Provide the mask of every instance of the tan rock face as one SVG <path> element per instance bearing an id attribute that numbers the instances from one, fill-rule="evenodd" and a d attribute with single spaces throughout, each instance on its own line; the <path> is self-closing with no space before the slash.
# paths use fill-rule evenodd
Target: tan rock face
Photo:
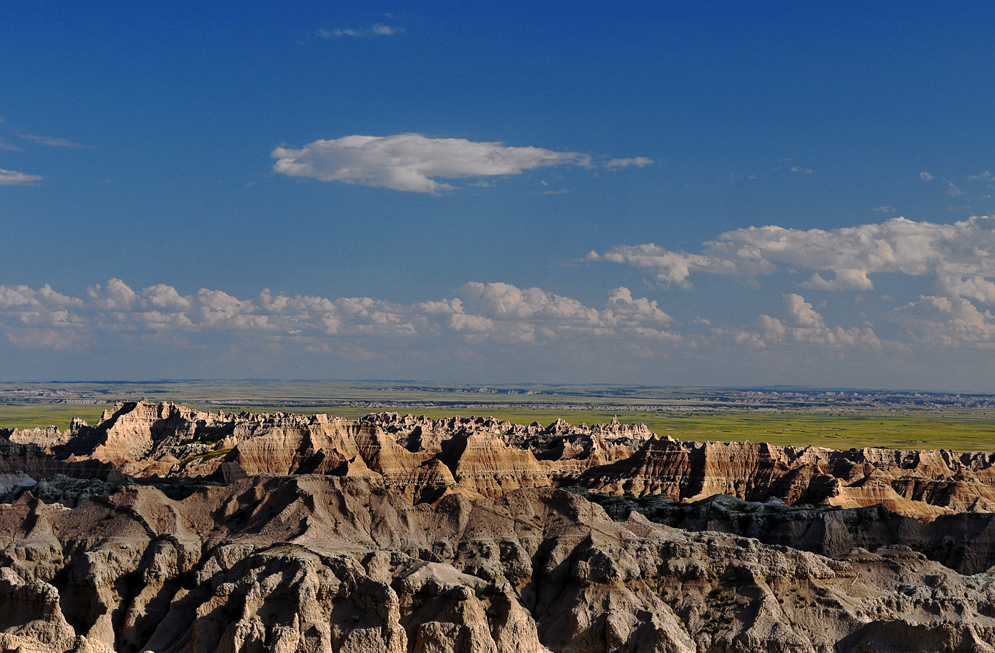
<path id="1" fill-rule="evenodd" d="M 907 549 L 855 550 L 836 560 L 721 533 L 691 533 L 648 522 L 638 516 L 614 523 L 599 506 L 560 489 L 523 489 L 493 499 L 448 495 L 434 505 L 416 504 L 367 480 L 313 476 L 244 479 L 226 487 L 206 488 L 178 502 L 151 488 L 129 488 L 70 510 L 30 500 L 0 507 L 0 524 L 35 523 L 29 531 L 13 528 L 0 553 L 5 562 L 0 571 L 0 646 L 27 651 L 446 651 L 549 652 L 784 650 L 816 651 L 913 650 L 985 650 L 995 639 L 995 576 L 962 576 Z"/>
<path id="2" fill-rule="evenodd" d="M 657 438 L 645 428 L 621 424 L 524 426 L 486 418 L 429 419 L 383 412 L 358 420 L 288 414 L 213 414 L 167 404 L 120 403 L 93 427 L 76 420 L 68 431 L 0 432 L 0 484 L 10 504 L 0 504 L 0 651 L 279 651 L 504 652 L 994 650 L 995 640 L 995 521 L 983 513 L 995 505 L 995 455 L 936 451 L 834 450 L 741 443 L 699 443 Z M 613 521 L 600 505 L 558 487 L 586 487 L 623 522 Z M 680 522 L 691 531 L 671 528 L 624 509 L 625 501 L 660 521 Z M 827 558 L 783 544 L 822 551 Z"/>
<path id="3" fill-rule="evenodd" d="M 694 500 L 721 493 L 756 502 L 775 496 L 788 504 L 835 505 L 848 508 L 883 504 L 900 513 L 922 519 L 958 512 L 995 510 L 995 455 L 987 453 L 959 454 L 944 451 L 838 450 L 743 443 L 700 443 L 656 438 L 646 427 L 612 423 L 591 427 L 570 425 L 560 419 L 546 427 L 536 424 L 524 426 L 493 419 L 455 417 L 436 420 L 393 413 L 372 414 L 356 422 L 322 415 L 307 417 L 291 414 L 213 414 L 168 404 L 134 403 L 120 404 L 93 428 L 78 420 L 68 431 L 8 432 L 0 473 L 25 473 L 35 478 L 56 473 L 84 477 L 181 477 L 229 480 L 255 475 L 312 473 L 371 478 L 415 501 L 433 501 L 449 491 L 475 496 L 495 496 L 520 488 L 580 485 L 610 495 L 665 496 L 678 500 Z"/>

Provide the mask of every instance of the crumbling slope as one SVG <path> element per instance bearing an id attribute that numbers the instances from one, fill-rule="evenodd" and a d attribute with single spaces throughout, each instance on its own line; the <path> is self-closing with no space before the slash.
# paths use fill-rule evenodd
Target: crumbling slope
<path id="1" fill-rule="evenodd" d="M 26 494 L 14 505 L 0 506 L 0 526 L 12 537 L 3 545 L 0 584 L 0 641 L 6 648 L 53 651 L 475 651 L 918 650 L 983 650 L 995 643 L 995 588 L 989 575 L 964 577 L 909 550 L 856 551 L 837 560 L 720 533 L 691 533 L 633 518 L 614 523 L 598 505 L 559 489 L 525 489 L 494 499 L 449 495 L 434 505 L 416 505 L 365 480 L 311 476 L 246 479 L 223 488 L 206 488 L 178 502 L 152 488 L 130 487 L 71 509 L 42 503 Z"/>

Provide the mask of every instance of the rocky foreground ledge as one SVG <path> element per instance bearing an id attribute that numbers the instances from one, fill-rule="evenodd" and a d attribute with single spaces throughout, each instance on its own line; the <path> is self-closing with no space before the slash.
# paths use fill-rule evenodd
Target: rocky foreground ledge
<path id="1" fill-rule="evenodd" d="M 204 413 L 172 404 L 121 403 L 94 427 L 76 420 L 68 430 L 0 430 L 0 535 L 0 651 L 286 651 L 386 651 L 427 653 L 437 651 L 995 651 L 995 521 L 988 513 L 995 502 L 992 455 L 864 449 L 860 451 L 682 442 L 617 422 L 591 427 L 565 424 L 520 426 L 493 419 L 457 418 L 437 420 L 383 413 L 352 421 L 319 416 Z"/>

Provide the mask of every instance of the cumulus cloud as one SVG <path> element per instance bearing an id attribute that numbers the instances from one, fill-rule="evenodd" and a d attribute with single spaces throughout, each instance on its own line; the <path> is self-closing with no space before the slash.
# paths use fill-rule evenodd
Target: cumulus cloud
<path id="1" fill-rule="evenodd" d="M 446 138 L 431 138 L 412 133 L 381 137 L 355 135 L 331 140 L 317 140 L 300 149 L 278 147 L 272 153 L 275 171 L 289 176 L 308 177 L 324 181 L 339 181 L 412 192 L 436 193 L 454 188 L 438 179 L 516 175 L 526 170 L 559 165 L 591 166 L 590 155 L 571 152 L 560 152 L 534 147 L 510 147 L 497 142 L 475 142 L 464 139 Z"/>
<path id="2" fill-rule="evenodd" d="M 188 309 L 191 305 L 191 300 L 180 295 L 173 287 L 163 284 L 159 284 L 145 288 L 142 292 L 148 299 L 150 305 L 157 308 L 167 309 L 182 310 Z"/>
<path id="3" fill-rule="evenodd" d="M 521 289 L 507 283 L 468 283 L 459 291 L 461 296 L 407 305 L 366 297 L 327 298 L 262 291 L 257 298 L 242 299 L 221 290 L 204 288 L 187 296 L 162 283 L 136 291 L 118 278 L 104 284 L 90 287 L 82 299 L 57 293 L 47 285 L 37 290 L 24 286 L 0 286 L 0 328 L 15 345 L 64 349 L 86 342 L 89 335 L 101 332 L 169 333 L 229 332 L 243 339 L 261 338 L 268 341 L 302 337 L 313 351 L 324 350 L 323 340 L 333 336 L 389 338 L 437 338 L 448 332 L 475 342 L 490 339 L 500 342 L 536 342 L 544 339 L 606 337 L 677 340 L 681 338 L 662 329 L 671 319 L 654 301 L 633 296 L 627 288 L 613 289 L 604 309 L 591 308 L 578 301 L 536 288 Z"/>
<path id="4" fill-rule="evenodd" d="M 633 246 L 615 246 L 602 255 L 592 250 L 587 256 L 587 260 L 597 261 L 601 260 L 629 265 L 654 271 L 658 281 L 667 284 L 672 284 L 685 288 L 692 287 L 687 280 L 692 272 L 702 272 L 718 274 L 741 274 L 745 276 L 756 274 L 768 274 L 774 271 L 775 266 L 769 262 L 754 256 L 740 256 L 729 259 L 707 253 L 697 254 L 673 251 L 651 243 Z"/>
<path id="5" fill-rule="evenodd" d="M 867 275 L 867 271 L 863 270 L 842 269 L 834 271 L 835 277 L 829 280 L 824 279 L 819 273 L 813 274 L 810 280 L 799 284 L 802 288 L 820 290 L 830 290 L 834 291 L 847 290 L 873 290 L 873 284 Z"/>
<path id="6" fill-rule="evenodd" d="M 58 293 L 46 283 L 40 290 L 34 290 L 25 285 L 21 285 L 13 287 L 0 286 L 0 310 L 41 309 L 60 309 L 83 306 L 83 300 Z"/>
<path id="7" fill-rule="evenodd" d="M 905 326 L 913 339 L 927 345 L 945 347 L 955 347 L 969 345 L 991 346 L 995 341 L 995 318 L 989 310 L 982 311 L 966 299 L 958 297 L 922 296 L 918 301 L 911 302 L 896 311 L 896 321 Z"/>
<path id="8" fill-rule="evenodd" d="M 635 336 L 674 341 L 682 340 L 680 336 L 662 328 L 673 319 L 659 308 L 656 301 L 634 297 L 629 289 L 622 287 L 611 290 L 604 309 L 589 307 L 574 299 L 547 292 L 539 288 L 522 289 L 510 284 L 470 282 L 461 289 L 464 300 L 459 306 L 460 311 L 486 318 L 488 327 L 496 325 L 512 334 L 514 338 L 532 341 L 544 337 L 554 338 L 566 336 L 593 337 L 610 337 Z"/>
<path id="9" fill-rule="evenodd" d="M 505 283 L 487 283 L 471 282 L 464 285 L 462 291 L 471 307 L 499 318 L 508 319 L 554 318 L 579 323 L 595 323 L 598 318 L 597 310 L 586 307 L 579 301 L 550 293 L 538 288 L 520 289 L 513 285 Z"/>
<path id="10" fill-rule="evenodd" d="M 113 278 L 103 287 L 99 284 L 88 289 L 88 294 L 98 309 L 108 311 L 125 311 L 131 308 L 139 298 L 138 294 L 120 279 Z"/>
<path id="11" fill-rule="evenodd" d="M 30 184 L 34 182 L 41 181 L 44 177 L 37 175 L 33 175 L 15 171 L 0 169 L 0 185 L 23 185 Z"/>
<path id="12" fill-rule="evenodd" d="M 774 344 L 799 344 L 826 347 L 833 349 L 853 348 L 880 349 L 883 345 L 871 326 L 845 328 L 841 326 L 828 327 L 822 314 L 814 310 L 813 305 L 797 294 L 788 294 L 783 297 L 787 311 L 793 325 L 772 316 L 764 314 L 759 315 L 757 319 L 757 331 L 742 330 L 734 334 L 734 341 L 755 349 Z"/>
<path id="13" fill-rule="evenodd" d="M 821 328 L 825 326 L 825 322 L 822 316 L 814 310 L 812 305 L 805 301 L 803 297 L 797 294 L 789 294 L 784 296 L 788 308 L 788 312 L 799 326 L 815 328 Z"/>
<path id="14" fill-rule="evenodd" d="M 726 274 L 747 277 L 774 274 L 779 265 L 815 271 L 810 278 L 798 285 L 811 290 L 868 291 L 875 289 L 870 274 L 896 273 L 913 277 L 933 275 L 939 288 L 948 296 L 961 296 L 987 303 L 995 303 L 995 226 L 994 217 L 974 217 L 951 224 L 919 222 L 897 217 L 886 221 L 831 230 L 801 230 L 775 226 L 753 227 L 725 232 L 714 241 L 705 242 L 700 253 L 674 251 L 652 244 L 615 246 L 604 253 L 591 252 L 586 258 L 625 264 L 651 271 L 660 283 L 690 287 L 689 278 L 694 273 Z"/>
<path id="15" fill-rule="evenodd" d="M 924 171 L 920 173 L 919 174 L 919 178 L 924 181 L 930 181 L 934 179 L 933 175 L 928 172 Z"/>

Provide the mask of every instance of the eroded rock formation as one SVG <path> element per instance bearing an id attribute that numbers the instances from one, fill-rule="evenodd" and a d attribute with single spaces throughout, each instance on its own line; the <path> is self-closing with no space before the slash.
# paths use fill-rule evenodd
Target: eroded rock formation
<path id="1" fill-rule="evenodd" d="M 729 534 L 690 532 L 652 523 L 636 513 L 625 522 L 613 522 L 600 506 L 561 489 L 523 489 L 492 499 L 450 494 L 434 504 L 416 504 L 368 480 L 306 475 L 244 479 L 225 487 L 205 488 L 183 500 L 173 501 L 154 488 L 131 486 L 71 509 L 25 497 L 0 509 L 0 526 L 11 535 L 0 550 L 0 644 L 8 650 L 71 651 L 475 651 L 918 650 L 983 650 L 995 640 L 995 579 L 987 575 L 965 577 L 908 549 L 855 550 L 834 559 Z"/>
<path id="2" fill-rule="evenodd" d="M 493 419 L 457 418 L 438 420 L 382 413 L 354 421 L 317 416 L 204 413 L 172 404 L 122 403 L 92 427 L 78 420 L 67 430 L 5 431 L 2 447 L 0 537 L 0 651 L 326 652 L 431 652 L 786 651 L 995 651 L 995 518 L 986 513 L 993 495 L 992 455 L 930 452 L 857 451 L 683 442 L 619 423 L 590 427 L 565 424 L 519 426 Z"/>
<path id="3" fill-rule="evenodd" d="M 900 514 L 920 519 L 961 512 L 991 512 L 995 507 L 995 453 L 957 453 L 946 451 L 900 451 L 869 448 L 847 451 L 810 447 L 782 447 L 759 443 L 683 442 L 670 437 L 658 438 L 645 427 L 614 422 L 595 426 L 572 426 L 559 419 L 545 428 L 538 424 L 524 426 L 493 419 L 453 417 L 439 420 L 388 413 L 372 414 L 359 420 L 290 414 L 208 413 L 166 403 L 137 402 L 118 405 L 92 427 L 78 420 L 64 433 L 54 429 L 7 432 L 0 473 L 24 473 L 35 479 L 55 473 L 91 478 L 204 478 L 226 482 L 260 474 L 319 474 L 370 478 L 416 501 L 433 501 L 448 492 L 494 497 L 516 489 L 578 485 L 607 495 L 660 496 L 687 502 L 722 493 L 755 502 L 776 496 L 790 506 L 802 503 L 856 508 L 882 504 Z"/>

